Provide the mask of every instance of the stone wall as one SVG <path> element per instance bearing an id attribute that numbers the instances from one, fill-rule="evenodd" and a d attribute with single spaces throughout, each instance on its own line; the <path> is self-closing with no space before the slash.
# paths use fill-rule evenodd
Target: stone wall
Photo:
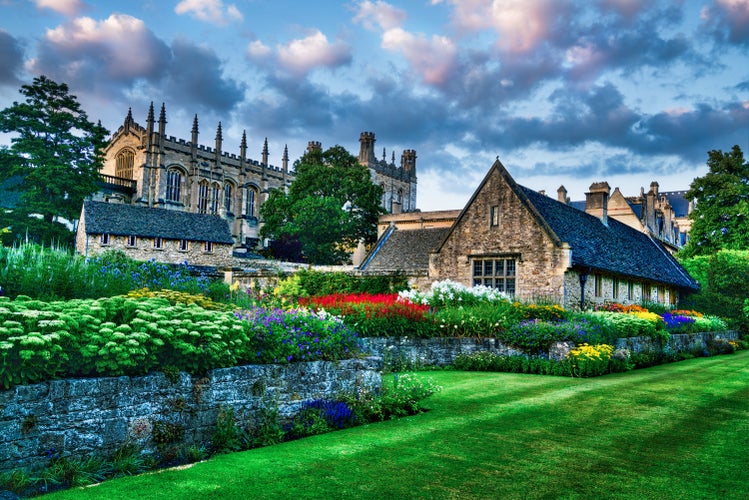
<path id="1" fill-rule="evenodd" d="M 154 451 L 156 447 L 152 439 L 152 431 L 155 421 L 177 424 L 184 429 L 184 444 L 210 443 L 220 409 L 231 407 L 239 421 L 248 424 L 263 408 L 278 409 L 280 418 L 287 418 L 298 412 L 304 401 L 331 397 L 338 393 L 362 388 L 380 390 L 382 359 L 375 357 L 334 362 L 305 362 L 286 365 L 253 365 L 213 370 L 205 377 L 192 377 L 182 372 L 174 383 L 162 373 L 139 377 L 118 377 L 58 380 L 0 391 L 0 472 L 23 467 L 39 467 L 49 463 L 46 453 L 53 449 L 65 456 L 84 457 L 93 454 L 107 456 L 129 441 L 148 451 Z"/>
<path id="2" fill-rule="evenodd" d="M 403 368 L 411 369 L 426 366 L 445 366 L 453 364 L 459 354 L 471 354 L 479 352 L 492 352 L 501 356 L 524 355 L 522 351 L 512 348 L 493 338 L 408 338 L 390 337 L 388 338 L 363 338 L 364 350 L 374 355 L 382 358 L 386 369 Z M 697 347 L 705 346 L 709 340 L 718 339 L 735 340 L 739 339 L 739 332 L 734 331 L 688 334 L 675 334 L 670 336 L 668 347 L 674 352 L 691 351 Z M 618 339 L 615 348 L 628 348 L 635 353 L 658 350 L 657 344 L 651 339 L 643 337 Z M 563 359 L 575 344 L 571 342 L 559 342 L 551 345 L 549 357 L 553 359 Z"/>

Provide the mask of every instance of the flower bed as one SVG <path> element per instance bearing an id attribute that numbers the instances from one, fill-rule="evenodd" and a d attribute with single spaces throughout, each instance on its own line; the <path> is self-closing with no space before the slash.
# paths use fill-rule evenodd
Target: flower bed
<path id="1" fill-rule="evenodd" d="M 184 371 L 198 375 L 212 369 L 250 363 L 278 363 L 296 360 L 332 360 L 355 356 L 360 350 L 358 337 L 336 318 L 302 311 L 254 310 L 243 313 L 205 309 L 194 304 L 172 303 L 165 298 L 136 298 L 116 297 L 94 300 L 74 300 L 62 302 L 45 302 L 20 298 L 12 301 L 5 298 L 0 301 L 0 388 L 7 389 L 12 386 L 65 377 L 140 375 L 156 370 Z"/>

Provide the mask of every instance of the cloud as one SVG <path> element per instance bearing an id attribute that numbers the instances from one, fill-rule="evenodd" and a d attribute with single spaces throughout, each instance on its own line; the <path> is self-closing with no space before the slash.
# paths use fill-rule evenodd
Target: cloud
<path id="1" fill-rule="evenodd" d="M 400 28 L 393 28 L 384 32 L 382 36 L 382 47 L 387 50 L 402 52 L 411 67 L 421 78 L 425 83 L 438 86 L 447 82 L 452 76 L 457 65 L 457 57 L 458 51 L 456 45 L 447 37 L 434 35 L 430 39 L 423 35 L 415 35 Z"/>
<path id="2" fill-rule="evenodd" d="M 249 59 L 270 69 L 274 68 L 284 73 L 298 78 L 303 77 L 312 71 L 319 68 L 328 68 L 332 69 L 349 64 L 352 59 L 351 47 L 341 40 L 330 43 L 325 35 L 318 30 L 314 30 L 304 38 L 293 40 L 286 44 L 276 46 L 275 51 L 259 41 L 254 41 L 249 44 L 246 53 Z"/>
<path id="3" fill-rule="evenodd" d="M 85 8 L 85 4 L 80 0 L 33 0 L 37 8 L 42 9 L 49 9 L 67 16 L 72 17 L 81 12 Z"/>
<path id="4" fill-rule="evenodd" d="M 244 19 L 242 14 L 234 4 L 225 6 L 221 0 L 182 0 L 176 6 L 174 10 L 178 15 L 188 14 L 197 19 L 206 22 L 219 26 L 224 26 L 232 22 L 240 22 Z"/>
<path id="5" fill-rule="evenodd" d="M 87 17 L 78 18 L 48 31 L 38 47 L 37 58 L 29 64 L 31 71 L 38 74 L 45 74 L 58 81 L 64 81 L 72 89 L 83 89 L 106 100 L 130 100 L 139 93 L 147 93 L 152 96 L 169 96 L 188 109 L 212 109 L 219 112 L 227 112 L 243 98 L 244 86 L 222 76 L 222 63 L 212 49 L 201 47 L 184 40 L 175 40 L 170 46 L 160 39 L 139 19 L 123 14 L 114 14 L 101 22 Z"/>
<path id="6" fill-rule="evenodd" d="M 701 16 L 706 27 L 713 35 L 717 39 L 722 41 L 726 40 L 730 43 L 740 45 L 745 45 L 749 44 L 749 0 L 715 0 L 714 5 L 702 8 Z"/>
<path id="7" fill-rule="evenodd" d="M 18 40 L 4 30 L 0 29 L 0 85 L 16 85 L 20 82 L 19 74 L 23 67 L 24 52 L 22 47 Z"/>
<path id="8" fill-rule="evenodd" d="M 232 110 L 244 97 L 244 85 L 233 80 L 222 77 L 222 63 L 213 50 L 206 47 L 198 46 L 187 40 L 177 39 L 172 44 L 172 57 L 168 71 L 164 76 L 163 83 L 157 85 L 158 90 L 182 108 L 198 111 L 207 111 L 219 114 L 225 114 Z"/>
<path id="9" fill-rule="evenodd" d="M 367 29 L 372 30 L 376 29 L 375 25 L 379 26 L 380 29 L 385 31 L 402 26 L 407 17 L 406 12 L 380 0 L 373 2 L 368 0 L 358 3 L 358 8 L 353 20 L 356 23 L 360 23 Z"/>

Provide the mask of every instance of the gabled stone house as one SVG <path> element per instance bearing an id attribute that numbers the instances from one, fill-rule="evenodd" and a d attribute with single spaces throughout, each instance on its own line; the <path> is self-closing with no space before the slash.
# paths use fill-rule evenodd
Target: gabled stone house
<path id="1" fill-rule="evenodd" d="M 607 210 L 608 194 L 606 186 L 594 184 L 587 196 L 585 212 L 516 183 L 498 159 L 447 233 L 430 254 L 428 275 L 431 280 L 451 279 L 467 285 L 483 284 L 495 287 L 521 298 L 547 297 L 569 307 L 578 307 L 595 302 L 614 301 L 626 303 L 637 303 L 645 300 L 674 304 L 680 294 L 697 290 L 698 284 L 656 239 L 608 216 Z"/>
<path id="2" fill-rule="evenodd" d="M 228 221 L 218 215 L 193 213 L 157 208 L 85 200 L 76 233 L 76 251 L 85 256 L 92 256 L 108 250 L 120 250 L 135 260 L 144 261 L 154 259 L 159 262 L 179 264 L 186 262 L 190 265 L 228 268 L 232 266 L 232 249 L 234 242 Z"/>

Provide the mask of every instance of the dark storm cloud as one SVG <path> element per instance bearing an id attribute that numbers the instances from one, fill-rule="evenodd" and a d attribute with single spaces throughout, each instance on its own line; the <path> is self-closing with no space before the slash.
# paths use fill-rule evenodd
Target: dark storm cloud
<path id="1" fill-rule="evenodd" d="M 23 67 L 23 60 L 24 54 L 22 46 L 17 39 L 4 30 L 0 30 L 0 85 L 9 85 L 16 86 L 19 82 L 19 73 Z"/>
<path id="2" fill-rule="evenodd" d="M 746 132 L 749 128 L 749 108 L 739 103 L 732 103 L 717 107 L 702 103 L 696 105 L 694 110 L 677 113 L 662 112 L 643 119 L 639 128 L 641 140 L 636 144 L 639 151 L 650 153 L 666 153 L 678 155 L 687 158 L 703 155 L 707 151 L 713 149 L 727 149 L 736 144 L 742 144 L 746 139 Z"/>
<path id="3" fill-rule="evenodd" d="M 139 19 L 122 14 L 114 14 L 101 22 L 88 18 L 79 18 L 49 31 L 38 47 L 38 55 L 32 70 L 66 83 L 77 92 L 84 91 L 112 102 L 130 102 L 133 91 L 147 93 L 144 99 L 162 100 L 163 96 L 192 113 L 207 110 L 225 114 L 243 99 L 244 87 L 236 81 L 223 77 L 221 61 L 213 50 L 182 40 L 175 40 L 171 46 L 159 38 Z"/>
<path id="4" fill-rule="evenodd" d="M 163 83 L 160 88 L 169 99 L 193 112 L 209 111 L 221 114 L 225 114 L 232 110 L 244 97 L 244 85 L 231 79 L 222 76 L 222 62 L 212 49 L 199 46 L 185 40 L 175 40 L 171 47 L 171 57 L 168 68 L 163 77 Z"/>
<path id="5" fill-rule="evenodd" d="M 590 142 L 598 142 L 606 144 L 619 143 L 622 136 L 626 136 L 631 128 L 639 119 L 638 115 L 624 104 L 622 94 L 610 83 L 585 91 L 569 89 L 556 90 L 549 99 L 555 105 L 549 117 L 525 117 L 509 116 L 500 121 L 489 120 L 477 128 L 481 134 L 485 134 L 487 142 L 499 144 L 502 148 L 515 149 L 541 144 L 547 149 L 558 150 L 565 150 Z"/>
<path id="6" fill-rule="evenodd" d="M 742 45 L 749 45 L 749 2 L 740 2 L 736 1 L 718 0 L 712 5 L 703 9 L 702 16 L 704 20 L 704 27 L 718 42 L 727 42 L 731 44 Z"/>

